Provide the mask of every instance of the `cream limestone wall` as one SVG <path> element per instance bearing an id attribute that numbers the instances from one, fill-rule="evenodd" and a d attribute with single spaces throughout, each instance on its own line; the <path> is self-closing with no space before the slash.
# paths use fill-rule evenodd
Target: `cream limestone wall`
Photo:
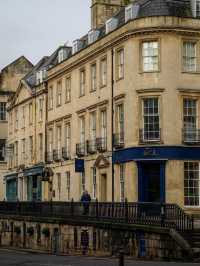
<path id="1" fill-rule="evenodd" d="M 160 100 L 161 123 L 162 137 L 160 145 L 182 145 L 182 101 L 184 96 L 192 96 L 199 97 L 199 75 L 195 74 L 182 72 L 182 42 L 186 39 L 199 40 L 198 30 L 200 26 L 200 21 L 191 19 L 187 19 L 166 17 L 154 17 L 134 20 L 128 23 L 57 66 L 49 70 L 48 88 L 53 87 L 54 95 L 54 105 L 53 109 L 48 111 L 48 127 L 54 127 L 54 147 L 56 147 L 56 134 L 55 130 L 57 122 L 62 124 L 65 118 L 71 121 L 71 158 L 75 159 L 75 144 L 80 142 L 79 123 L 79 116 L 84 115 L 86 120 L 86 140 L 89 140 L 89 113 L 92 111 L 97 111 L 97 138 L 99 133 L 99 112 L 102 106 L 107 109 L 107 120 L 108 152 L 103 155 L 110 157 L 111 143 L 111 81 L 112 47 L 114 54 L 114 68 L 116 64 L 116 51 L 120 48 L 124 48 L 125 68 L 125 77 L 119 81 L 114 74 L 114 105 L 120 102 L 124 102 L 125 124 L 125 148 L 132 147 L 137 147 L 139 144 L 139 130 L 142 126 L 141 105 L 141 101 L 143 97 L 154 96 L 158 96 Z M 168 161 L 166 167 L 166 202 L 175 202 L 183 206 L 183 161 Z M 143 73 L 141 70 L 141 43 L 146 40 L 158 40 L 160 53 L 159 66 L 159 71 L 152 73 Z M 52 164 L 54 173 L 61 173 L 62 187 L 60 195 L 61 200 L 66 200 L 66 183 L 65 172 L 69 170 L 71 173 L 71 192 L 70 196 L 75 199 L 79 199 L 81 191 L 81 181 L 80 174 L 74 172 L 74 160 L 67 163 L 60 163 L 60 165 Z M 138 201 L 138 181 L 137 166 L 135 162 L 130 162 L 125 164 L 125 194 L 129 201 Z M 58 81 L 62 81 L 63 96 L 65 88 L 64 80 L 69 74 L 71 77 L 71 103 L 62 103 L 61 107 L 56 108 L 56 87 Z M 97 169 L 97 198 L 100 198 L 101 192 L 101 174 L 107 173 L 107 199 L 111 201 L 111 163 L 108 168 L 102 169 Z M 86 185 L 87 190 L 92 194 L 92 181 L 91 168 L 99 154 L 85 157 Z M 100 88 L 100 61 L 105 55 L 107 58 L 107 87 Z M 90 67 L 95 61 L 97 65 L 97 88 L 96 92 L 90 93 L 90 84 L 91 80 Z M 83 67 L 86 72 L 86 87 L 85 96 L 79 98 L 80 76 L 80 71 Z M 119 201 L 120 197 L 119 165 L 115 165 L 115 200 Z M 55 175 L 53 176 L 53 186 L 56 192 L 57 183 Z M 57 193 L 55 193 L 55 200 L 58 199 Z M 63 146 L 64 144 L 64 132 L 63 134 Z M 154 29 L 159 26 L 159 30 Z"/>
<path id="2" fill-rule="evenodd" d="M 166 202 L 168 203 L 172 203 L 176 202 L 179 206 L 184 207 L 184 162 L 182 161 L 168 161 L 166 164 Z"/>
<path id="3" fill-rule="evenodd" d="M 16 158 L 14 152 L 9 159 L 9 171 L 15 171 L 19 172 L 19 166 L 22 165 L 26 168 L 42 162 L 44 164 L 45 156 L 45 139 L 46 103 L 46 96 L 44 92 L 44 85 L 37 86 L 36 91 L 37 92 L 35 96 L 32 95 L 31 89 L 23 80 L 12 102 L 10 102 L 9 119 L 9 132 L 8 145 L 14 145 L 18 140 L 18 164 L 16 164 Z M 19 195 L 21 195 L 21 200 L 27 200 L 27 177 L 20 178 Z M 42 199 L 47 200 L 48 199 L 47 192 L 47 186 L 46 182 L 42 182 L 42 190 L 43 194 Z M 40 155 L 39 144 L 39 134 L 42 134 L 43 138 L 43 143 L 42 156 Z M 43 99 L 43 104 L 42 119 L 40 119 L 39 108 L 39 99 Z M 30 135 L 33 139 L 33 152 L 32 157 L 30 151 Z M 18 129 L 15 128 L 16 119 L 15 116 L 16 110 L 18 110 Z M 22 149 L 23 151 L 22 141 L 25 138 L 25 157 L 23 156 Z M 32 121 L 31 123 L 30 116 L 30 104 L 32 104 Z M 23 108 L 25 108 L 25 125 L 23 122 Z"/>

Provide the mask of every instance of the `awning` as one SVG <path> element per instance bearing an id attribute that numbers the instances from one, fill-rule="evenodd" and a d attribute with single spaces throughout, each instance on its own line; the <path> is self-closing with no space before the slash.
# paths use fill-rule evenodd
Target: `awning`
<path id="1" fill-rule="evenodd" d="M 17 179 L 18 175 L 17 173 L 13 173 L 11 174 L 5 175 L 4 177 L 6 180 L 7 181 L 15 179 Z"/>
<path id="2" fill-rule="evenodd" d="M 42 177 L 44 170 L 44 166 L 37 166 L 27 169 L 24 170 L 24 175 L 25 177 L 37 175 L 41 175 Z"/>

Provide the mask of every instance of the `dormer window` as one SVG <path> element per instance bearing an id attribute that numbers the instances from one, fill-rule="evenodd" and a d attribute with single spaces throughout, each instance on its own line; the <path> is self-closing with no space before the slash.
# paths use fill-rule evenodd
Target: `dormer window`
<path id="1" fill-rule="evenodd" d="M 106 21 L 106 34 L 110 32 L 111 32 L 117 28 L 118 24 L 118 19 L 113 17 L 111 18 L 110 19 Z"/>
<path id="2" fill-rule="evenodd" d="M 125 8 L 125 22 L 126 22 L 128 21 L 136 18 L 138 14 L 140 6 L 137 4 L 132 4 L 128 6 Z"/>
<path id="3" fill-rule="evenodd" d="M 64 59 L 64 51 L 62 48 L 58 53 L 58 63 L 61 63 Z"/>
<path id="4" fill-rule="evenodd" d="M 46 69 L 42 69 L 44 70 L 41 70 L 37 72 L 36 73 L 36 85 L 38 85 L 43 82 L 46 77 L 47 77 L 47 73 Z"/>
<path id="5" fill-rule="evenodd" d="M 91 30 L 90 32 L 89 30 L 88 37 L 88 44 L 90 44 L 94 42 L 98 39 L 100 33 L 99 30 Z"/>
<path id="6" fill-rule="evenodd" d="M 61 48 L 58 53 L 58 63 L 60 63 L 64 61 L 64 60 L 68 58 L 69 52 L 69 47 L 64 47 L 66 48 Z"/>
<path id="7" fill-rule="evenodd" d="M 83 45 L 83 41 L 81 40 L 75 40 L 73 43 L 73 54 L 74 54 L 81 50 Z"/>

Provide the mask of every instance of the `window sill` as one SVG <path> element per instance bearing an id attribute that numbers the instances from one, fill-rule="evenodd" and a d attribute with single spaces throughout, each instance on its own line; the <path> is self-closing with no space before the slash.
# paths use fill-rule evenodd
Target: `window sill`
<path id="1" fill-rule="evenodd" d="M 120 80 L 124 80 L 124 77 L 119 77 L 121 78 L 117 78 L 116 81 L 117 82 L 122 81 Z"/>
<path id="2" fill-rule="evenodd" d="M 81 95 L 79 95 L 79 98 L 81 98 L 85 96 L 85 94 Z"/>
<path id="3" fill-rule="evenodd" d="M 0 123 L 8 123 L 8 120 L 0 120 Z"/>
<path id="4" fill-rule="evenodd" d="M 70 103 L 72 101 L 70 100 L 66 100 L 65 103 L 66 104 Z"/>
<path id="5" fill-rule="evenodd" d="M 158 73 L 162 72 L 159 70 L 155 70 L 153 71 L 140 71 L 139 74 L 147 74 Z"/>
<path id="6" fill-rule="evenodd" d="M 104 85 L 100 85 L 100 89 L 102 89 L 106 87 L 108 85 L 106 84 Z"/>
<path id="7" fill-rule="evenodd" d="M 93 93 L 97 91 L 97 89 L 93 89 L 95 90 L 90 90 L 90 93 Z"/>
<path id="8" fill-rule="evenodd" d="M 48 111 L 52 111 L 53 109 L 53 107 L 49 108 L 48 107 Z"/>
<path id="9" fill-rule="evenodd" d="M 57 104 L 56 107 L 57 108 L 61 107 L 61 104 Z"/>
<path id="10" fill-rule="evenodd" d="M 195 74 L 200 74 L 200 71 L 190 71 L 182 70 L 181 73 L 184 74 L 192 74 L 197 75 Z"/>

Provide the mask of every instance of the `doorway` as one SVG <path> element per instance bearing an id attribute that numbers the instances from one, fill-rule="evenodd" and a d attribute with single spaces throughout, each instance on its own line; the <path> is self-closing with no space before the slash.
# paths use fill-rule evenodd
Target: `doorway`
<path id="1" fill-rule="evenodd" d="M 101 174 L 101 183 L 100 198 L 101 202 L 106 202 L 107 200 L 107 174 Z"/>
<path id="2" fill-rule="evenodd" d="M 165 162 L 156 162 L 153 161 L 149 162 L 139 162 L 138 165 L 138 182 L 139 188 L 138 186 L 139 196 L 139 201 L 142 202 L 165 202 Z"/>

